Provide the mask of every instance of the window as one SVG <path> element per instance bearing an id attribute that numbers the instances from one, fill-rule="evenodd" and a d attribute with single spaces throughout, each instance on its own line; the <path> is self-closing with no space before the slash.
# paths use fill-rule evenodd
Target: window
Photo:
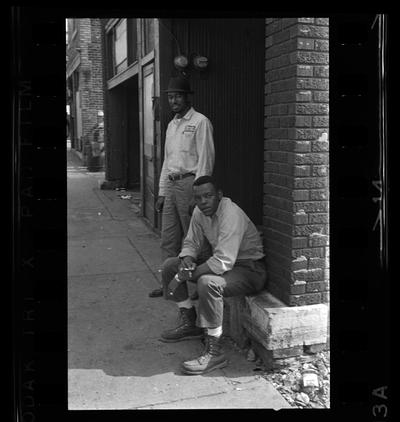
<path id="1" fill-rule="evenodd" d="M 154 18 L 145 18 L 144 20 L 143 18 L 144 35 L 144 55 L 146 55 L 151 52 L 154 48 Z"/>
<path id="2" fill-rule="evenodd" d="M 127 19 L 121 19 L 115 27 L 114 38 L 114 60 L 115 74 L 119 73 L 127 67 Z"/>
<path id="3" fill-rule="evenodd" d="M 110 19 L 106 25 L 106 35 L 107 33 L 106 46 L 107 78 L 111 78 L 124 70 L 129 66 L 138 60 L 137 37 L 137 19 L 132 18 L 128 19 L 124 18 L 125 19 Z"/>
<path id="4" fill-rule="evenodd" d="M 65 28 L 66 36 L 66 45 L 68 45 L 69 29 L 69 24 L 68 19 L 65 20 L 66 24 Z"/>
<path id="5" fill-rule="evenodd" d="M 135 19 L 128 19 L 127 22 L 127 26 L 128 48 L 128 65 L 132 64 L 133 63 L 138 60 L 137 47 L 137 20 Z"/>

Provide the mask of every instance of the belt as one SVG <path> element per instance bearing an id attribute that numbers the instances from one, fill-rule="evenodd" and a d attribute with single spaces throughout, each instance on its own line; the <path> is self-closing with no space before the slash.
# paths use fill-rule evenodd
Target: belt
<path id="1" fill-rule="evenodd" d="M 169 174 L 168 177 L 170 181 L 174 181 L 183 179 L 190 176 L 194 176 L 194 174 L 192 173 L 187 173 L 183 174 Z"/>

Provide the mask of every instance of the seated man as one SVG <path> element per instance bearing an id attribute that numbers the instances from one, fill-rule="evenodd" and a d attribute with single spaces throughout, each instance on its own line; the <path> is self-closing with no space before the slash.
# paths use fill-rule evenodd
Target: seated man
<path id="1" fill-rule="evenodd" d="M 256 227 L 240 207 L 224 196 L 211 176 L 202 176 L 193 182 L 193 192 L 196 205 L 182 250 L 177 258 L 169 258 L 163 263 L 162 280 L 164 288 L 164 298 L 176 301 L 182 317 L 182 324 L 161 334 L 161 341 L 173 342 L 195 338 L 201 338 L 205 333 L 205 348 L 201 356 L 194 360 L 183 362 L 182 369 L 185 374 L 202 374 L 228 365 L 219 341 L 222 333 L 223 311 L 223 297 L 254 294 L 264 288 L 266 276 L 262 243 Z M 196 282 L 199 299 L 198 306 L 198 315 L 188 295 L 187 281 Z M 204 240 L 208 240 L 212 248 L 212 255 L 206 260 L 197 260 Z M 174 285 L 173 292 L 170 288 Z"/>

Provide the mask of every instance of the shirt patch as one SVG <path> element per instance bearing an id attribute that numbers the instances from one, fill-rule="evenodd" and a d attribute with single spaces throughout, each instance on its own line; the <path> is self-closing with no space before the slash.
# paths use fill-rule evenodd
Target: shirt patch
<path id="1" fill-rule="evenodd" d="M 195 132 L 196 128 L 196 126 L 192 125 L 186 125 L 184 129 L 184 132 Z"/>

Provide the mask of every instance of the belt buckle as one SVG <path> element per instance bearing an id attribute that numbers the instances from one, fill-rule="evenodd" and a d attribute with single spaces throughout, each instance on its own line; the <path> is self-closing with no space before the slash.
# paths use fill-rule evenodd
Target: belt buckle
<path id="1" fill-rule="evenodd" d="M 174 181 L 179 180 L 183 178 L 183 175 L 181 174 L 171 174 L 168 176 L 171 181 Z"/>

